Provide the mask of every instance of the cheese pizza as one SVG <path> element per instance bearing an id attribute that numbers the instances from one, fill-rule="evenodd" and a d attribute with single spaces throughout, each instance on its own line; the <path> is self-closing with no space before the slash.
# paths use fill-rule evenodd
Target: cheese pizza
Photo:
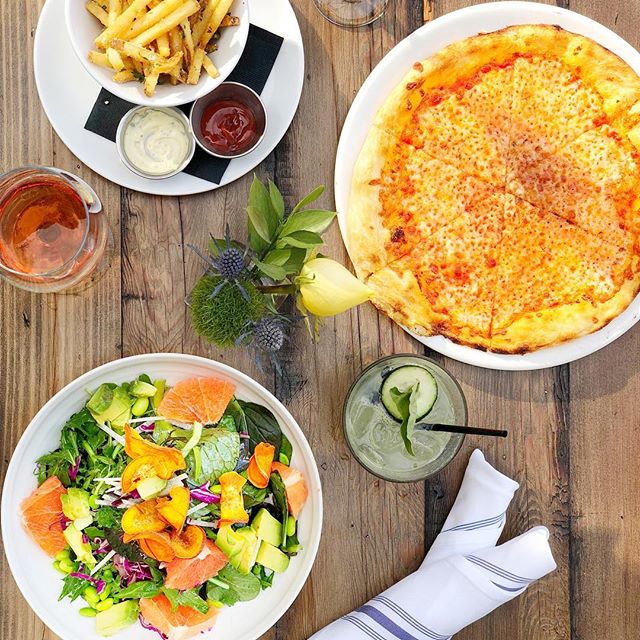
<path id="1" fill-rule="evenodd" d="M 455 42 L 428 59 L 415 64 L 378 111 L 355 166 L 347 217 L 349 251 L 357 273 L 374 291 L 374 303 L 395 320 L 420 335 L 443 335 L 462 344 L 505 353 L 523 353 L 593 332 L 624 310 L 638 293 L 640 281 L 640 78 L 625 62 L 590 39 L 549 25 L 521 25 Z"/>

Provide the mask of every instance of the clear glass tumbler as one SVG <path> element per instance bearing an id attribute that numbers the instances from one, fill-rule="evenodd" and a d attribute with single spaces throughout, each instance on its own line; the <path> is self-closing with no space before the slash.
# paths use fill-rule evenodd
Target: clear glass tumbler
<path id="1" fill-rule="evenodd" d="M 57 292 L 75 287 L 101 271 L 106 265 L 110 233 L 100 200 L 95 192 L 85 181 L 70 173 L 54 168 L 34 166 L 26 166 L 0 175 L 0 277 L 17 287 L 37 292 Z"/>
<path id="2" fill-rule="evenodd" d="M 389 3 L 389 0 L 314 0 L 315 5 L 325 18 L 336 25 L 350 27 L 359 27 L 372 23 L 383 15 Z"/>

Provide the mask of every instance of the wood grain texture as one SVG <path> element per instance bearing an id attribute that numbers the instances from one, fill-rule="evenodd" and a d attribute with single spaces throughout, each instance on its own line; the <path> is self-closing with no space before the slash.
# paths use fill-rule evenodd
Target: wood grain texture
<path id="1" fill-rule="evenodd" d="M 635 451 L 640 405 L 640 376 L 636 367 L 640 330 L 634 330 L 603 351 L 569 366 L 531 373 L 492 372 L 464 365 L 426 351 L 460 379 L 468 401 L 470 423 L 505 426 L 511 431 L 508 441 L 482 442 L 468 438 L 458 459 L 444 472 L 426 484 L 394 485 L 369 476 L 351 457 L 342 434 L 342 401 L 351 382 L 362 368 L 383 355 L 426 350 L 368 304 L 323 324 L 320 344 L 310 342 L 302 326 L 296 327 L 283 355 L 289 375 L 283 382 L 258 369 L 250 352 L 213 348 L 192 332 L 185 301 L 203 266 L 187 245 L 204 246 L 209 232 L 221 236 L 227 223 L 238 238 L 246 232 L 244 211 L 250 176 L 212 193 L 185 198 L 156 198 L 117 188 L 79 164 L 54 134 L 39 105 L 31 68 L 32 35 L 40 5 L 9 0 L 0 4 L 0 50 L 2 102 L 0 113 L 0 154 L 3 168 L 28 163 L 56 164 L 88 178 L 103 197 L 117 249 L 110 269 L 93 287 L 78 295 L 35 296 L 0 283 L 0 407 L 2 475 L 18 438 L 36 411 L 53 393 L 82 372 L 116 357 L 152 351 L 176 351 L 199 354 L 226 362 L 256 378 L 284 400 L 307 434 L 320 468 L 325 494 L 325 529 L 317 561 L 310 578 L 293 607 L 262 640 L 301 640 L 415 569 L 438 532 L 455 497 L 469 453 L 480 445 L 491 462 L 522 484 L 509 514 L 505 538 L 540 523 L 550 527 L 558 571 L 527 591 L 525 595 L 456 636 L 462 640 L 624 640 L 640 636 L 640 615 L 633 596 L 640 572 L 640 490 Z M 353 97 L 375 64 L 397 42 L 424 22 L 472 3 L 465 0 L 392 0 L 384 17 L 374 25 L 354 32 L 326 23 L 308 0 L 293 0 L 305 42 L 307 77 L 298 114 L 282 142 L 256 172 L 277 182 L 289 206 L 320 182 L 328 186 L 321 204 L 331 207 L 334 160 L 339 132 Z M 55 639 L 20 596 L 2 555 L 0 563 L 0 637 L 15 640 Z M 611 27 L 636 46 L 640 46 L 640 0 L 560 0 L 556 3 L 585 13 Z M 337 227 L 328 232 L 326 254 L 349 264 Z"/>

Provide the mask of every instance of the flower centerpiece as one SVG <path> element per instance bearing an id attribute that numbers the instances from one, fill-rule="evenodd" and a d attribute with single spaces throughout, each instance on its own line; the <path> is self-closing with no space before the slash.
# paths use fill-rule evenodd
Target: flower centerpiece
<path id="1" fill-rule="evenodd" d="M 228 226 L 224 238 L 211 237 L 206 253 L 195 247 L 190 247 L 205 261 L 206 269 L 193 288 L 188 300 L 193 326 L 198 334 L 219 347 L 250 346 L 255 347 L 259 365 L 266 357 L 279 372 L 278 353 L 284 344 L 290 324 L 297 318 L 303 318 L 313 335 L 317 336 L 318 318 L 339 314 L 369 299 L 371 291 L 339 263 L 321 255 L 318 250 L 324 243 L 322 237 L 337 213 L 312 206 L 324 191 L 321 185 L 303 198 L 287 215 L 282 195 L 272 180 L 265 184 L 255 176 L 250 189 L 247 209 L 248 219 L 248 236 L 246 244 L 230 239 Z"/>

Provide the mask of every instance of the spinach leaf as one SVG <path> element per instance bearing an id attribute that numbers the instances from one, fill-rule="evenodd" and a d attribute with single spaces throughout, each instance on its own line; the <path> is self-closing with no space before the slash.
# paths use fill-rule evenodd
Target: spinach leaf
<path id="1" fill-rule="evenodd" d="M 279 454 L 283 436 L 281 429 L 277 420 L 270 410 L 263 406 L 248 402 L 238 401 L 243 410 L 246 421 L 249 437 L 250 449 L 252 453 L 257 445 L 261 442 L 266 442 L 275 446 L 275 457 L 277 458 Z"/>
<path id="2" fill-rule="evenodd" d="M 289 466 L 291 459 L 293 455 L 293 448 L 291 443 L 284 433 L 282 436 L 282 441 L 279 454 L 281 459 L 283 455 L 287 459 L 280 461 Z"/>
<path id="3" fill-rule="evenodd" d="M 286 535 L 288 515 L 288 510 L 285 485 L 283 480 L 279 473 L 275 472 L 271 474 L 270 479 L 269 486 L 273 494 L 274 499 L 274 503 L 279 513 L 282 526 L 283 536 L 280 547 L 286 543 Z"/>
<path id="4" fill-rule="evenodd" d="M 66 596 L 72 601 L 78 598 L 89 584 L 86 580 L 77 578 L 67 575 L 63 580 L 63 588 L 58 600 L 63 600 Z"/>
<path id="5" fill-rule="evenodd" d="M 161 592 L 161 585 L 151 581 L 137 581 L 118 591 L 116 596 L 120 599 L 128 599 L 153 598 Z"/>
<path id="6" fill-rule="evenodd" d="M 417 403 L 419 384 L 418 382 L 404 392 L 395 387 L 390 390 L 390 394 L 398 409 L 402 418 L 402 422 L 400 427 L 401 433 L 407 452 L 412 456 L 414 455 L 411 438 L 414 430 L 417 417 Z"/>
<path id="7" fill-rule="evenodd" d="M 249 482 L 247 482 L 242 489 L 244 505 L 245 509 L 248 510 L 264 502 L 267 496 L 267 489 L 260 489 L 254 486 Z M 246 472 L 244 472 L 240 475 L 246 476 Z"/>
<path id="8" fill-rule="evenodd" d="M 227 589 L 214 582 L 207 583 L 207 598 L 213 600 L 221 602 L 228 606 L 232 606 L 238 602 L 250 601 L 256 598 L 259 594 L 261 590 L 261 584 L 259 579 L 251 573 L 244 575 L 237 571 L 233 566 L 229 564 L 219 572 L 216 578 L 216 582 L 220 581 L 228 585 Z"/>
<path id="9" fill-rule="evenodd" d="M 228 415 L 232 417 L 235 423 L 235 429 L 240 433 L 247 433 L 247 427 L 245 415 L 239 401 L 234 397 L 226 408 L 225 415 L 223 418 Z"/>
<path id="10" fill-rule="evenodd" d="M 121 522 L 122 512 L 114 507 L 105 506 L 97 510 L 96 517 L 96 522 L 99 527 L 112 529 L 115 527 L 119 527 Z"/>
<path id="11" fill-rule="evenodd" d="M 138 548 L 137 544 L 128 544 L 123 542 L 121 538 L 122 534 L 122 530 L 118 528 L 111 529 L 106 529 L 104 533 L 106 539 L 113 550 L 124 558 L 126 558 L 132 562 L 144 562 L 146 558 Z"/>
<path id="12" fill-rule="evenodd" d="M 201 440 L 200 444 L 187 456 L 188 466 L 187 472 L 191 481 L 199 485 L 208 481 L 215 484 L 220 475 L 226 472 L 235 470 L 240 454 L 240 438 L 237 432 L 214 428 L 207 431 L 206 435 Z"/>
<path id="13" fill-rule="evenodd" d="M 255 565 L 254 570 L 258 567 L 258 571 L 255 574 L 259 580 L 261 584 L 262 589 L 266 589 L 271 587 L 273 582 L 274 572 L 271 571 L 260 565 Z"/>
<path id="14" fill-rule="evenodd" d="M 228 414 L 224 414 L 220 420 L 217 424 L 217 428 L 224 429 L 231 431 L 237 431 L 236 427 L 236 423 L 232 415 Z"/>
<path id="15" fill-rule="evenodd" d="M 196 589 L 184 591 L 179 591 L 175 589 L 171 589 L 163 586 L 161 590 L 169 601 L 173 610 L 177 609 L 178 606 L 184 606 L 189 607 L 203 614 L 208 612 L 209 606 L 205 600 L 201 598 L 198 592 Z"/>

